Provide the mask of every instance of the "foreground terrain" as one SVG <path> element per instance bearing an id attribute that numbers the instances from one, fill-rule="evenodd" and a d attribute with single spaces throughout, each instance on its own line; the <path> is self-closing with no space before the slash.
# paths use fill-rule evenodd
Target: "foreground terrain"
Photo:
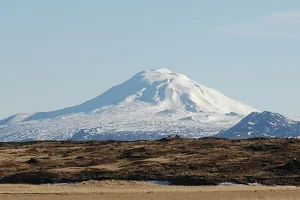
<path id="1" fill-rule="evenodd" d="M 139 200 L 158 200 L 162 199 L 167 200 L 180 200 L 184 199 L 189 200 L 195 199 L 210 200 L 247 200 L 245 199 L 258 200 L 269 199 L 276 200 L 294 200 L 299 199 L 300 192 L 300 188 L 283 186 L 277 187 L 255 186 L 193 186 L 162 186 L 154 185 L 144 182 L 120 181 L 103 181 L 97 182 L 94 181 L 77 184 L 56 186 L 58 185 L 41 185 L 37 186 L 33 185 L 0 185 L 0 199 L 13 200 L 30 200 L 41 199 L 50 200 L 54 199 L 59 200 L 64 200 L 68 199 L 72 200 L 91 199 L 107 200 L 105 199 L 118 200 L 122 199 Z"/>
<path id="2" fill-rule="evenodd" d="M 0 143 L 0 183 L 26 183 L 35 184 L 69 182 L 80 182 L 90 180 L 138 180 L 142 181 L 155 180 L 169 181 L 173 185 L 217 185 L 223 182 L 230 182 L 246 184 L 251 183 L 257 183 L 265 185 L 300 185 L 300 139 L 266 139 L 232 140 L 210 138 L 194 139 L 183 139 L 175 137 L 154 141 L 137 141 L 133 142 L 103 141 L 71 142 L 73 141 L 47 142 L 7 143 Z"/>

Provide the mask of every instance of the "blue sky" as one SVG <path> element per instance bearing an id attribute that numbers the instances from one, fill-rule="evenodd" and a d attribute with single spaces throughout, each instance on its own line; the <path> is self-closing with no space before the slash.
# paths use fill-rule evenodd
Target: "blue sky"
<path id="1" fill-rule="evenodd" d="M 260 110 L 269 110 L 291 116 L 300 116 L 300 94 L 299 90 L 300 80 L 299 54 L 300 48 L 300 1 L 264 1 L 254 0 L 247 2 L 238 0 L 214 1 L 190 0 L 186 1 L 172 0 L 130 0 L 126 1 L 78 0 L 55 0 L 49 1 L 27 0 L 10 0 L 0 2 L 0 119 L 18 113 L 55 110 L 61 108 L 78 104 L 100 94 L 109 88 L 126 80 L 141 70 L 164 67 L 176 72 L 182 73 L 201 84 L 214 88 L 227 96 L 240 101 Z"/>

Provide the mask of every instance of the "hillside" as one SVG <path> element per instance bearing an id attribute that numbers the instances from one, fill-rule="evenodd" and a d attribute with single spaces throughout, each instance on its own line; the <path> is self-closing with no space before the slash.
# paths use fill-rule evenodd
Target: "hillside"
<path id="1" fill-rule="evenodd" d="M 257 137 L 282 138 L 295 138 L 300 137 L 300 122 L 292 120 L 280 114 L 266 111 L 260 113 L 256 112 L 251 113 L 234 126 L 231 128 L 216 135 L 216 137 L 235 139 L 244 139 Z"/>

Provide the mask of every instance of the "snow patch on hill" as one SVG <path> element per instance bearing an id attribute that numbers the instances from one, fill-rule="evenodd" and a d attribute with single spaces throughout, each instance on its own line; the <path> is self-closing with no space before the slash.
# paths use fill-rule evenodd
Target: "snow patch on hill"
<path id="1" fill-rule="evenodd" d="M 291 138 L 289 137 L 295 138 L 300 136 L 300 122 L 292 120 L 280 114 L 267 111 L 261 112 L 263 113 L 254 112 L 250 114 L 243 119 L 237 124 L 231 128 L 218 134 L 217 136 L 232 139 L 244 139 L 256 137 L 268 137 L 287 138 Z"/>

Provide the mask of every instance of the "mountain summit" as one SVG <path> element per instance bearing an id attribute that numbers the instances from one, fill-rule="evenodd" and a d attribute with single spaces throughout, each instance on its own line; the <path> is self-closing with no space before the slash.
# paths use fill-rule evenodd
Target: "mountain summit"
<path id="1" fill-rule="evenodd" d="M 15 115 L 0 121 L 0 138 L 12 138 L 13 134 L 17 134 L 19 138 L 28 139 L 29 136 L 24 133 L 29 132 L 33 139 L 66 139 L 82 129 L 96 128 L 97 132 L 106 133 L 130 131 L 155 131 L 168 128 L 171 124 L 175 127 L 192 127 L 193 122 L 196 127 L 221 126 L 215 129 L 220 129 L 225 125 L 226 127 L 240 118 L 239 116 L 246 115 L 256 110 L 246 105 L 231 99 L 227 97 L 215 90 L 199 84 L 191 80 L 182 74 L 174 73 L 169 70 L 164 68 L 141 71 L 125 82 L 112 88 L 95 98 L 79 105 L 49 112 L 42 112 L 24 115 L 24 114 Z"/>

